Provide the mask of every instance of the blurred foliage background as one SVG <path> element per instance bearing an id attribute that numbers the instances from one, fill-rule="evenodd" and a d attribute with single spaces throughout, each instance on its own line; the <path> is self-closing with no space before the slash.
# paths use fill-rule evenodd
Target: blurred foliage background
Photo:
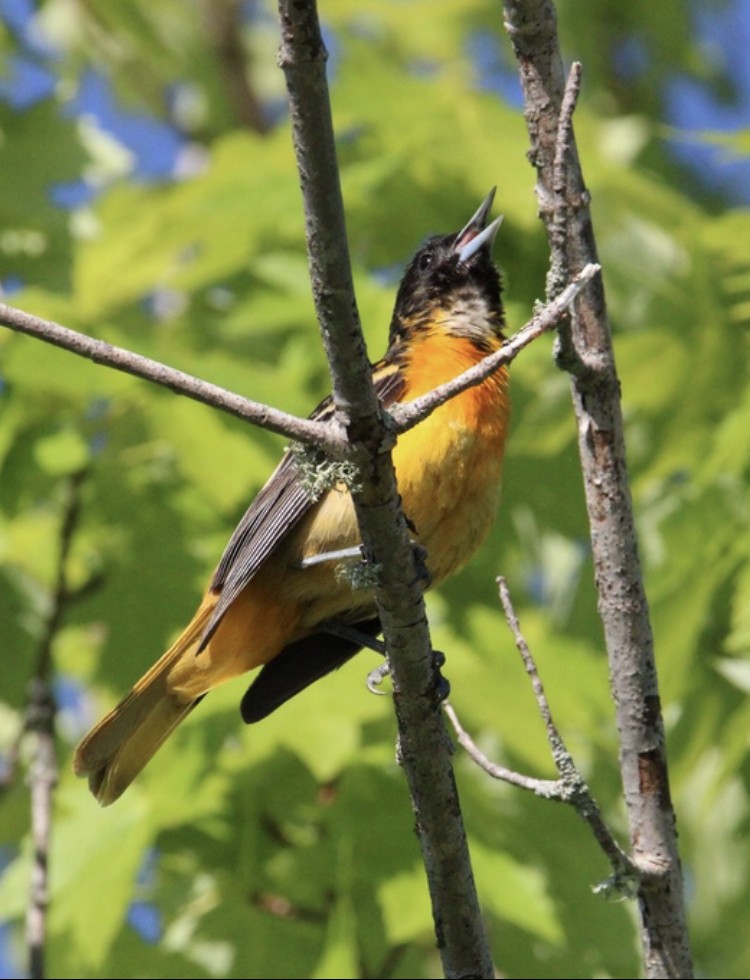
<path id="1" fill-rule="evenodd" d="M 280 455 L 279 439 L 11 332 L 0 331 L 0 737 L 5 759 L 0 807 L 0 936 L 3 976 L 23 976 L 23 923 L 29 872 L 27 741 L 14 761 L 26 693 L 53 598 L 64 504 L 72 473 L 86 471 L 66 575 L 83 592 L 68 607 L 54 643 L 60 769 L 52 842 L 49 974 L 58 977 L 429 977 L 439 975 L 426 890 L 403 777 L 395 763 L 392 707 L 366 692 L 367 653 L 253 729 L 242 728 L 237 708 L 243 683 L 212 693 L 115 807 L 101 811 L 68 765 L 76 738 L 124 693 L 189 617 L 230 531 Z M 584 62 L 585 80 L 576 128 L 604 269 L 626 414 L 629 460 L 654 627 L 695 954 L 700 976 L 746 977 L 750 971 L 748 807 L 750 580 L 747 473 L 750 462 L 750 390 L 747 367 L 750 272 L 747 161 L 750 131 L 738 124 L 748 97 L 746 5 L 727 1 L 559 2 L 563 55 Z M 7 301 L 302 415 L 327 392 L 327 374 L 309 295 L 300 201 L 285 105 L 274 4 L 225 0 L 39 1 L 0 4 L 0 279 Z M 499 4 L 481 0 L 321 0 L 358 299 L 373 359 L 382 354 L 398 272 L 425 235 L 459 227 L 494 183 L 505 219 L 495 250 L 505 274 L 509 326 L 520 327 L 543 292 L 547 255 L 536 210 L 518 87 Z M 527 681 L 500 614 L 494 578 L 506 574 L 557 719 L 610 822 L 626 841 L 613 715 L 596 603 L 567 381 L 551 364 L 551 339 L 542 339 L 513 368 L 514 413 L 500 520 L 476 561 L 429 602 L 436 647 L 446 651 L 455 708 L 489 755 L 531 774 L 552 775 L 551 763 Z M 540 978 L 637 976 L 639 969 L 633 909 L 591 893 L 609 869 L 582 823 L 571 812 L 490 782 L 458 753 L 456 763 L 478 883 L 501 974 Z"/>

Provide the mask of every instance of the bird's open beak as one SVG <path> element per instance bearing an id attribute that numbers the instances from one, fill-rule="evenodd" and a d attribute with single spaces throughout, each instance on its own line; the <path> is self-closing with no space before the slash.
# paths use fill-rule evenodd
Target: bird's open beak
<path id="1" fill-rule="evenodd" d="M 462 230 L 458 233 L 454 247 L 458 254 L 460 263 L 466 262 L 481 249 L 486 246 L 490 249 L 504 216 L 499 216 L 490 224 L 485 227 L 487 219 L 493 203 L 496 189 L 493 187 L 476 212 Z"/>

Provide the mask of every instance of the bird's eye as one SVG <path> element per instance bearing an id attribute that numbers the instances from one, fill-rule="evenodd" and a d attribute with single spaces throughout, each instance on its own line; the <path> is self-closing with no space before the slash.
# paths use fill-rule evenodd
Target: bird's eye
<path id="1" fill-rule="evenodd" d="M 429 252 L 424 252 L 420 255 L 418 264 L 420 271 L 424 271 L 428 270 L 431 266 L 433 261 L 433 255 Z"/>

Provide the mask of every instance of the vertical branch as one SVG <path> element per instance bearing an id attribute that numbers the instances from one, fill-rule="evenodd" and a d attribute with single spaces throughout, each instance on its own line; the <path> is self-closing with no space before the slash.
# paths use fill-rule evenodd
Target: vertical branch
<path id="1" fill-rule="evenodd" d="M 331 371 L 334 404 L 351 444 L 351 457 L 357 464 L 360 486 L 351 492 L 369 565 L 376 571 L 374 588 L 394 681 L 394 697 L 399 733 L 399 752 L 411 795 L 426 870 L 439 949 L 446 977 L 494 977 L 494 971 L 480 912 L 452 767 L 451 749 L 436 695 L 429 635 L 422 593 L 423 582 L 400 504 L 389 449 L 392 438 L 376 397 L 354 298 L 325 69 L 326 58 L 314 0 L 278 0 L 282 34 L 279 61 L 286 78 L 305 212 L 309 260 L 315 304 Z"/>
<path id="2" fill-rule="evenodd" d="M 34 980 L 41 980 L 45 975 L 45 955 L 46 917 L 48 905 L 48 860 L 50 843 L 52 800 L 58 772 L 54 744 L 54 724 L 56 707 L 48 678 L 37 675 L 30 681 L 29 700 L 27 708 L 26 729 L 35 733 L 32 759 L 30 769 L 32 861 L 29 899 L 26 921 L 26 937 L 29 961 L 29 976 Z"/>
<path id="3" fill-rule="evenodd" d="M 26 920 L 26 937 L 29 960 L 29 976 L 34 980 L 42 980 L 45 974 L 46 919 L 48 906 L 48 864 L 52 822 L 51 818 L 53 796 L 58 776 L 58 769 L 54 743 L 56 706 L 52 688 L 53 644 L 71 596 L 66 579 L 66 566 L 78 519 L 80 506 L 80 491 L 87 472 L 82 470 L 70 477 L 63 514 L 55 587 L 40 643 L 34 674 L 30 682 L 24 729 L 34 734 L 30 771 L 32 862 L 29 901 Z"/>
<path id="4" fill-rule="evenodd" d="M 242 40 L 243 21 L 240 0 L 205 0 L 204 15 L 209 38 L 216 54 L 219 70 L 230 106 L 238 123 L 254 132 L 265 135 L 270 128 L 261 103 L 248 77 L 249 57 Z"/>
<path id="5" fill-rule="evenodd" d="M 620 762 L 629 822 L 633 859 L 643 875 L 638 894 L 642 922 L 641 936 L 648 977 L 691 977 L 692 967 L 683 900 L 683 886 L 669 786 L 663 724 L 661 715 L 651 628 L 639 560 L 627 471 L 619 388 L 601 277 L 582 291 L 574 305 L 569 337 L 558 347 L 558 363 L 571 373 L 572 396 L 577 422 L 600 613 L 604 628 L 620 739 Z M 552 253 L 550 290 L 597 257 L 594 233 L 571 121 L 579 75 L 576 69 L 566 90 L 552 0 L 504 0 L 505 20 L 519 66 L 525 101 L 525 115 L 531 143 L 530 158 L 536 169 L 540 213 L 546 225 Z"/>

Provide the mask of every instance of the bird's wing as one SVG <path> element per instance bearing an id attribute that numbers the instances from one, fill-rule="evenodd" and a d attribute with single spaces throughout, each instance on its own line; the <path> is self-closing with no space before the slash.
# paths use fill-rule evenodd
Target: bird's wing
<path id="1" fill-rule="evenodd" d="M 232 534 L 214 575 L 210 590 L 226 595 L 231 594 L 230 602 L 242 587 L 248 583 L 265 560 L 284 536 L 310 508 L 314 501 L 300 481 L 294 456 L 288 449 L 276 469 L 254 499 Z"/>
<path id="2" fill-rule="evenodd" d="M 211 591 L 220 596 L 202 640 L 201 648 L 208 642 L 226 611 L 282 540 L 315 504 L 316 500 L 302 485 L 293 453 L 287 450 L 277 468 L 256 496 L 236 528 L 222 556 L 211 583 Z M 373 367 L 373 380 L 378 398 L 386 408 L 393 404 L 404 394 L 404 378 L 396 363 L 390 359 L 384 359 Z M 311 418 L 321 420 L 331 417 L 333 410 L 332 400 L 329 396 L 312 413 Z"/>
<path id="3" fill-rule="evenodd" d="M 246 724 L 258 722 L 269 715 L 289 699 L 325 675 L 340 667 L 361 650 L 366 639 L 375 637 L 382 631 L 378 616 L 349 625 L 361 638 L 345 638 L 332 633 L 318 632 L 285 646 L 276 657 L 262 667 L 243 697 L 240 708 L 242 718 Z"/>

